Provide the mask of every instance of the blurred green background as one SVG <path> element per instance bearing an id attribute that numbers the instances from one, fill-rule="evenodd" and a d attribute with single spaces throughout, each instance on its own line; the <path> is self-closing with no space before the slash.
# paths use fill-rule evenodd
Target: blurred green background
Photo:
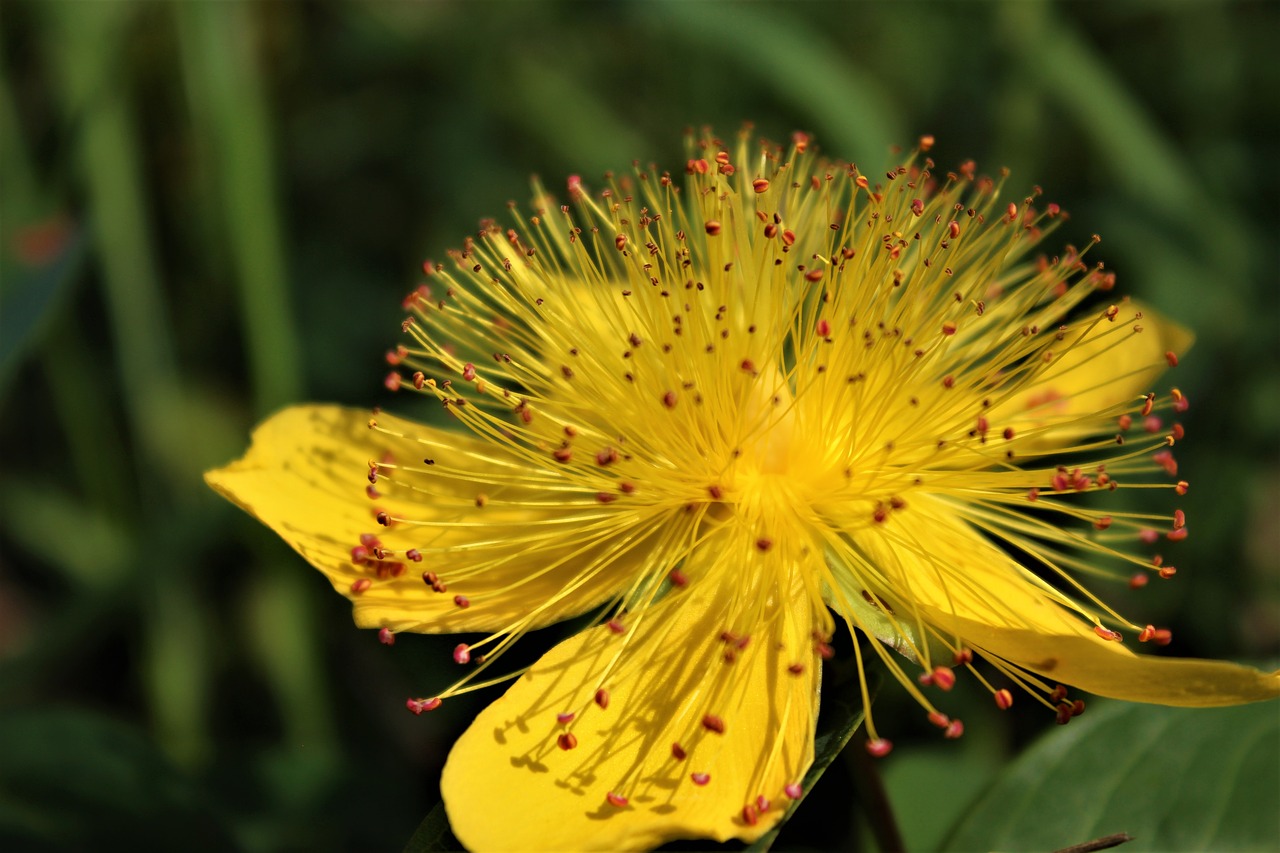
<path id="1" fill-rule="evenodd" d="M 1012 167 L 1015 192 L 1036 183 L 1074 215 L 1053 243 L 1083 242 L 1095 231 L 1122 288 L 1196 329 L 1198 343 L 1175 377 L 1193 402 L 1178 459 L 1193 488 L 1184 503 L 1194 535 L 1171 550 L 1177 581 L 1107 595 L 1136 619 L 1173 627 L 1176 653 L 1266 661 L 1280 652 L 1280 110 L 1280 5 L 1267 2 L 964 3 L 476 2 L 1 2 L 0 39 L 0 848 L 17 849 L 399 850 L 438 798 L 437 774 L 450 745 L 478 705 L 455 699 L 428 718 L 406 714 L 402 699 L 441 687 L 447 640 L 405 636 L 391 649 L 352 627 L 347 603 L 285 546 L 203 486 L 200 472 L 240 454 L 254 422 L 288 402 L 321 399 L 360 405 L 405 404 L 382 389 L 383 352 L 398 341 L 399 297 L 417 283 L 416 268 L 527 193 L 532 172 L 559 188 L 566 175 L 627 168 L 635 158 L 681 167 L 683 127 L 710 123 L 727 135 L 747 120 L 773 139 L 804 128 L 833 156 L 877 166 L 924 133 L 935 134 L 938 163 Z M 875 713 L 899 747 L 882 768 L 909 847 L 928 849 L 1051 720 L 1028 704 L 999 716 L 983 694 L 958 697 L 967 738 L 945 745 L 916 724 L 917 708 L 890 686 Z M 864 816 L 848 806 L 859 769 L 845 760 L 836 763 L 779 844 L 817 848 L 868 845 Z M 1280 793 L 1264 766 L 1247 780 L 1265 809 Z M 1246 773 L 1211 761 L 1200 773 Z"/>

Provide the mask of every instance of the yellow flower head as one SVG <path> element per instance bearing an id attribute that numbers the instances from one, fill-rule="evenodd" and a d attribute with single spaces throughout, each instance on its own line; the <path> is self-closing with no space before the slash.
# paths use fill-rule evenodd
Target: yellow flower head
<path id="1" fill-rule="evenodd" d="M 1106 298 L 1115 277 L 1085 258 L 1095 244 L 1036 259 L 1030 250 L 1065 214 L 962 165 L 953 172 L 935 170 L 926 137 L 906 163 L 880 175 L 816 157 L 802 134 L 786 150 L 742 135 L 733 143 L 691 136 L 684 175 L 641 169 L 594 189 L 571 177 L 565 205 L 538 188 L 532 212 L 512 211 L 509 228 L 489 221 L 405 300 L 407 343 L 390 354 L 389 387 L 433 398 L 459 425 L 454 431 L 322 405 L 287 409 L 260 426 L 245 458 L 207 476 L 211 485 L 273 528 L 353 600 L 357 625 L 383 631 L 485 632 L 453 653 L 464 675 L 436 696 L 408 701 L 418 714 L 457 694 L 519 676 L 454 746 L 441 783 L 453 831 L 469 848 L 640 848 L 678 837 L 756 838 L 780 819 L 812 760 L 821 665 L 838 624 L 884 641 L 855 647 L 859 665 L 870 649 L 948 738 L 964 731 L 944 702 L 957 676 L 977 678 L 1003 709 L 1022 690 L 1066 721 L 1083 707 L 1061 685 L 1124 699 L 1182 705 L 1232 704 L 1277 696 L 1280 676 L 1225 663 L 1137 656 L 1131 642 L 1168 642 L 1168 631 L 1130 621 L 1090 593 L 1084 578 L 1140 584 L 1175 573 L 1152 552 L 1158 541 L 1187 535 L 1182 511 L 1136 512 L 1117 493 L 1139 488 L 1184 494 L 1174 458 L 1187 397 L 1154 384 L 1191 341 L 1188 333 L 1130 301 Z M 581 613 L 598 613 L 591 626 L 521 673 L 503 673 L 497 661 L 526 632 Z M 884 755 L 891 747 L 868 716 L 869 751 Z"/>

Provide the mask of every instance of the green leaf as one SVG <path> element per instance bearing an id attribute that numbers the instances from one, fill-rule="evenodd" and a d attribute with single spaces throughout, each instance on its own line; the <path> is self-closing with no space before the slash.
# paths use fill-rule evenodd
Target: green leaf
<path id="1" fill-rule="evenodd" d="M 236 850 L 236 845 L 215 816 L 201 790 L 179 772 L 138 730 L 87 711 L 45 708 L 8 710 L 0 714 L 0 849 L 41 850 L 100 849 L 139 850 Z"/>
<path id="2" fill-rule="evenodd" d="M 404 853 L 436 853 L 436 851 L 450 851 L 463 850 L 462 846 L 454 836 L 451 831 L 443 804 L 441 801 L 427 815 L 421 822 L 404 848 Z"/>
<path id="3" fill-rule="evenodd" d="M 1124 831 L 1136 839 L 1124 848 L 1127 853 L 1143 850 L 1255 850 L 1280 848 L 1280 827 L 1275 808 L 1280 799 L 1280 706 L 1275 701 L 1230 708 L 1186 709 L 1103 702 L 1066 728 L 1052 731 L 1024 754 L 968 810 L 949 838 L 945 850 L 1051 850 Z"/>
<path id="4" fill-rule="evenodd" d="M 39 333 L 69 290 L 85 257 L 85 242 L 83 230 L 71 226 L 54 255 L 38 266 L 24 267 L 7 259 L 4 277 L 7 283 L 0 295 L 0 383 L 4 382 L 13 371 L 32 343 L 39 339 Z"/>

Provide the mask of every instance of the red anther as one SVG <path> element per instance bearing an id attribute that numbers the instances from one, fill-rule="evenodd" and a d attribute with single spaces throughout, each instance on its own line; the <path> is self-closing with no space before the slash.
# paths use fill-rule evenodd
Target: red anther
<path id="1" fill-rule="evenodd" d="M 1063 701 L 1066 697 L 1068 692 L 1066 687 L 1059 684 L 1050 692 L 1049 700 L 1051 704 L 1057 704 Z"/>
<path id="2" fill-rule="evenodd" d="M 421 562 L 423 558 L 422 555 L 418 549 L 412 548 L 406 551 L 405 555 L 408 560 L 415 562 Z"/>
<path id="3" fill-rule="evenodd" d="M 955 681 L 955 676 L 950 668 L 939 666 L 934 668 L 932 672 L 933 684 L 943 691 L 949 691 L 954 687 Z"/>
<path id="4" fill-rule="evenodd" d="M 1166 579 L 1172 578 L 1176 574 L 1177 570 L 1174 566 L 1163 566 L 1158 569 L 1159 578 Z"/>
<path id="5" fill-rule="evenodd" d="M 882 507 L 877 507 L 873 512 L 872 516 L 874 523 L 882 524 L 888 519 L 888 511 Z"/>
<path id="6" fill-rule="evenodd" d="M 576 736 L 571 732 L 563 732 L 557 738 L 557 743 L 560 749 L 567 751 L 576 747 L 578 742 Z"/>
<path id="7" fill-rule="evenodd" d="M 1166 538 L 1171 541 L 1181 541 L 1187 538 L 1189 532 L 1186 527 L 1180 529 L 1171 531 L 1166 534 Z"/>
<path id="8" fill-rule="evenodd" d="M 955 239 L 959 236 L 961 229 L 959 223 L 953 220 L 948 224 L 948 232 L 951 239 Z"/>
<path id="9" fill-rule="evenodd" d="M 1175 509 L 1173 516 L 1173 529 L 1178 530 L 1184 528 L 1186 524 L 1185 513 L 1180 509 Z"/>
<path id="10" fill-rule="evenodd" d="M 979 416 L 976 421 L 976 429 L 979 435 L 985 438 L 986 435 L 989 430 L 989 424 L 988 419 L 984 416 Z"/>
<path id="11" fill-rule="evenodd" d="M 1144 431 L 1150 434 L 1159 433 L 1163 426 L 1163 421 L 1158 416 L 1152 415 L 1144 419 L 1143 427 Z"/>
<path id="12" fill-rule="evenodd" d="M 1169 476 L 1177 476 L 1178 466 L 1171 452 L 1167 450 L 1162 450 L 1152 455 L 1152 460 L 1162 467 Z"/>
<path id="13" fill-rule="evenodd" d="M 376 520 L 380 525 L 389 527 L 391 524 L 391 520 L 389 515 L 386 511 L 378 510 L 375 515 Z"/>
<path id="14" fill-rule="evenodd" d="M 569 723 L 575 718 L 576 714 L 575 712 L 561 712 L 556 715 L 557 722 L 562 725 Z"/>
<path id="15" fill-rule="evenodd" d="M 464 381 L 473 381 L 476 376 L 476 371 L 473 363 L 468 362 L 463 366 L 462 377 Z"/>
<path id="16" fill-rule="evenodd" d="M 602 709 L 607 709 L 609 704 L 610 696 L 609 692 L 603 688 L 596 690 L 594 697 L 594 702 Z"/>
<path id="17" fill-rule="evenodd" d="M 771 805 L 770 800 L 763 795 L 758 795 L 755 802 L 755 805 L 760 814 L 768 811 Z"/>
<path id="18" fill-rule="evenodd" d="M 453 652 L 453 658 L 456 664 L 467 664 L 471 661 L 470 649 L 467 644 L 463 643 L 457 645 Z"/>
<path id="19" fill-rule="evenodd" d="M 1105 640 L 1118 642 L 1122 641 L 1122 636 L 1120 632 L 1108 629 L 1100 625 L 1095 625 L 1093 629 L 1096 635 Z"/>
<path id="20" fill-rule="evenodd" d="M 725 730 L 725 723 L 720 717 L 710 714 L 706 714 L 702 720 L 702 727 L 709 731 L 718 734 L 723 734 Z"/>
<path id="21" fill-rule="evenodd" d="M 1129 588 L 1135 590 L 1145 587 L 1149 583 L 1149 578 L 1145 573 L 1139 572 L 1131 576 L 1128 583 Z"/>
<path id="22" fill-rule="evenodd" d="M 432 590 L 437 593 L 442 593 L 446 592 L 448 588 L 446 584 L 442 581 L 438 581 L 432 585 Z"/>
<path id="23" fill-rule="evenodd" d="M 619 457 L 617 450 L 611 447 L 606 447 L 596 453 L 595 458 L 597 464 L 603 467 L 610 465 L 618 461 Z"/>
<path id="24" fill-rule="evenodd" d="M 710 774 L 703 772 L 696 772 L 690 774 L 691 781 L 698 786 L 705 786 L 710 780 Z"/>
<path id="25" fill-rule="evenodd" d="M 804 664 L 800 663 L 792 663 L 787 668 L 789 673 L 796 675 L 801 675 L 804 671 Z"/>
<path id="26" fill-rule="evenodd" d="M 813 269 L 806 272 L 804 277 L 807 282 L 814 283 L 820 281 L 824 273 L 822 269 Z"/>
<path id="27" fill-rule="evenodd" d="M 364 533 L 360 535 L 360 540 L 361 544 L 370 549 L 380 547 L 381 544 L 379 539 L 374 534 L 368 533 Z"/>
<path id="28" fill-rule="evenodd" d="M 1027 496 L 1027 500 L 1033 502 L 1037 500 L 1039 496 L 1039 489 L 1033 487 L 1028 491 Z"/>
<path id="29" fill-rule="evenodd" d="M 422 581 L 429 586 L 434 586 L 439 583 L 439 579 L 435 572 L 430 571 L 422 572 Z"/>
<path id="30" fill-rule="evenodd" d="M 571 198 L 576 198 L 582 191 L 580 175 L 569 175 L 567 181 L 567 188 Z"/>
<path id="31" fill-rule="evenodd" d="M 1171 428 L 1170 434 L 1171 434 L 1175 441 L 1181 441 L 1185 436 L 1185 428 L 1179 423 L 1174 423 Z"/>
<path id="32" fill-rule="evenodd" d="M 803 795 L 803 788 L 801 784 L 797 783 L 790 783 L 784 787 L 784 793 L 790 800 L 799 800 Z"/>
<path id="33" fill-rule="evenodd" d="M 1016 220 L 1018 216 L 1018 209 L 1016 203 L 1010 202 L 1007 207 L 1006 212 L 1006 218 L 1011 222 Z"/>
<path id="34" fill-rule="evenodd" d="M 958 328 L 956 323 L 952 321 L 945 321 L 942 325 L 942 332 L 944 336 L 951 336 L 955 334 Z"/>
<path id="35" fill-rule="evenodd" d="M 929 672 L 918 674 L 917 679 L 920 684 L 927 687 L 933 685 L 933 675 Z"/>
<path id="36" fill-rule="evenodd" d="M 470 605 L 469 599 L 463 595 L 455 595 L 454 600 L 455 605 L 460 608 L 465 609 Z"/>
<path id="37" fill-rule="evenodd" d="M 924 203 L 922 199 L 917 198 L 912 201 L 910 206 L 912 212 L 915 216 L 919 216 L 923 215 L 924 209 Z"/>
<path id="38" fill-rule="evenodd" d="M 369 557 L 369 550 L 363 546 L 356 546 L 351 549 L 351 562 L 357 565 L 362 565 L 366 563 Z"/>
<path id="39" fill-rule="evenodd" d="M 973 654 L 971 650 L 967 648 L 959 648 L 953 655 L 953 662 L 958 666 L 971 664 L 973 658 Z"/>
<path id="40" fill-rule="evenodd" d="M 628 803 L 627 798 L 611 792 L 606 793 L 606 799 L 608 803 L 616 807 L 621 808 L 626 807 Z"/>
<path id="41" fill-rule="evenodd" d="M 1063 702 L 1057 705 L 1056 714 L 1056 718 L 1055 722 L 1059 725 L 1064 725 L 1069 722 L 1073 715 L 1073 707 L 1071 703 Z"/>
<path id="42" fill-rule="evenodd" d="M 1082 715 L 1085 710 L 1085 701 L 1078 699 L 1071 702 L 1071 716 L 1076 717 Z"/>
<path id="43" fill-rule="evenodd" d="M 796 235 L 791 229 L 784 229 L 782 233 L 782 240 L 785 246 L 792 246 L 796 240 Z"/>
<path id="44" fill-rule="evenodd" d="M 420 390 L 425 386 L 426 378 L 422 371 L 416 371 L 411 378 L 415 389 Z"/>
<path id="45" fill-rule="evenodd" d="M 705 230 L 708 235 L 715 236 L 719 234 L 722 227 L 720 222 L 716 220 L 708 220 L 705 224 Z"/>
<path id="46" fill-rule="evenodd" d="M 944 737 L 948 739 L 958 739 L 964 734 L 964 723 L 960 720 L 956 719 L 951 721 L 944 733 Z"/>
<path id="47" fill-rule="evenodd" d="M 380 643 L 387 645 L 394 645 L 395 641 L 395 634 L 387 627 L 382 627 L 379 631 L 378 636 Z"/>
<path id="48" fill-rule="evenodd" d="M 757 549 L 762 552 L 768 552 L 772 547 L 773 543 L 772 539 L 765 537 L 759 537 L 755 544 Z"/>
<path id="49" fill-rule="evenodd" d="M 442 699 L 433 697 L 428 699 L 418 698 L 410 698 L 406 700 L 406 708 L 416 715 L 420 715 L 424 711 L 432 711 L 439 707 L 442 703 Z"/>
<path id="50" fill-rule="evenodd" d="M 754 826 L 758 823 L 759 817 L 757 810 L 753 805 L 748 804 L 743 806 L 742 813 L 742 819 L 748 826 Z"/>
<path id="51" fill-rule="evenodd" d="M 1145 397 L 1143 406 L 1140 414 L 1143 417 L 1150 415 L 1154 407 L 1155 394 L 1149 394 Z"/>
<path id="52" fill-rule="evenodd" d="M 617 495 L 606 492 L 597 492 L 595 496 L 596 501 L 602 504 L 606 504 L 611 503 L 617 499 Z"/>
<path id="53" fill-rule="evenodd" d="M 673 409 L 676 405 L 677 401 L 677 396 L 674 391 L 666 391 L 661 399 L 664 406 L 669 409 Z"/>
<path id="54" fill-rule="evenodd" d="M 719 501 L 723 496 L 723 491 L 721 486 L 717 485 L 710 485 L 707 490 L 710 497 L 714 500 Z"/>
<path id="55" fill-rule="evenodd" d="M 381 497 L 381 493 L 376 489 L 374 485 L 370 484 L 365 487 L 366 496 L 371 500 L 376 500 Z"/>
<path id="56" fill-rule="evenodd" d="M 1006 427 L 1003 431 L 1002 435 L 1005 440 L 1012 440 L 1015 436 L 1015 430 L 1011 427 Z"/>
<path id="57" fill-rule="evenodd" d="M 1145 544 L 1154 544 L 1158 539 L 1159 534 L 1156 530 L 1149 528 L 1144 528 L 1139 531 L 1138 536 L 1139 540 Z"/>
<path id="58" fill-rule="evenodd" d="M 631 494 L 635 492 L 636 488 L 635 484 L 627 481 L 619 483 L 619 491 L 625 494 Z"/>
<path id="59" fill-rule="evenodd" d="M 683 761 L 687 757 L 687 753 L 680 744 L 677 742 L 672 744 L 671 752 L 674 758 L 679 761 Z"/>
<path id="60" fill-rule="evenodd" d="M 1056 491 L 1066 491 L 1070 484 L 1065 473 L 1063 472 L 1057 472 L 1052 479 L 1052 488 Z"/>
<path id="61" fill-rule="evenodd" d="M 627 240 L 626 234 L 618 234 L 615 238 L 615 246 L 618 251 L 622 251 L 625 247 Z"/>
<path id="62" fill-rule="evenodd" d="M 1094 525 L 1095 528 L 1100 531 L 1108 529 L 1112 524 L 1112 518 L 1109 516 L 1103 516 L 1095 520 Z"/>
<path id="63" fill-rule="evenodd" d="M 942 383 L 944 387 L 949 389 L 954 387 L 955 381 L 954 376 L 948 375 L 943 378 Z"/>
<path id="64" fill-rule="evenodd" d="M 351 584 L 350 590 L 354 594 L 361 594 L 368 590 L 372 585 L 372 580 L 368 578 L 359 578 Z"/>
<path id="65" fill-rule="evenodd" d="M 615 634 L 621 634 L 625 633 L 626 629 L 622 622 L 616 618 L 615 618 L 608 621 L 606 624 L 610 631 Z"/>
<path id="66" fill-rule="evenodd" d="M 770 185 L 769 181 L 764 179 L 757 179 L 752 182 L 753 190 L 757 193 L 763 193 L 767 191 Z"/>
<path id="67" fill-rule="evenodd" d="M 1137 638 L 1140 643 L 1145 643 L 1153 639 L 1156 630 L 1153 625 L 1147 624 L 1139 633 Z"/>
<path id="68" fill-rule="evenodd" d="M 1046 207 L 1046 214 L 1050 217 L 1057 217 L 1061 211 L 1060 206 L 1056 203 L 1049 203 Z"/>
<path id="69" fill-rule="evenodd" d="M 892 742 L 887 739 L 879 737 L 866 741 L 865 746 L 868 753 L 873 757 L 880 758 L 888 755 L 891 751 L 893 746 Z"/>
<path id="70" fill-rule="evenodd" d="M 946 729 L 951 724 L 951 719 L 946 715 L 937 711 L 933 711 L 928 714 L 927 718 L 930 723 L 940 728 Z"/>
<path id="71" fill-rule="evenodd" d="M 1168 629 L 1157 629 L 1152 637 L 1152 641 L 1161 646 L 1166 646 L 1170 644 L 1172 640 L 1172 632 Z"/>
<path id="72" fill-rule="evenodd" d="M 1007 710 L 1013 705 L 1013 694 L 1007 689 L 1002 689 L 994 691 L 993 698 L 995 703 L 1000 710 Z"/>
<path id="73" fill-rule="evenodd" d="M 674 586 L 682 588 L 687 586 L 688 582 L 687 576 L 679 569 L 673 569 L 668 575 L 668 579 L 671 583 Z"/>
<path id="74" fill-rule="evenodd" d="M 1178 364 L 1178 357 L 1173 351 L 1167 351 L 1165 354 L 1166 361 L 1170 367 L 1176 367 Z"/>
<path id="75" fill-rule="evenodd" d="M 573 452 L 571 447 L 559 447 L 552 454 L 553 458 L 562 463 L 566 463 L 571 460 Z"/>
<path id="76" fill-rule="evenodd" d="M 394 371 L 388 373 L 384 380 L 384 384 L 387 389 L 393 391 L 398 391 L 401 386 L 401 377 L 398 372 Z"/>
<path id="77" fill-rule="evenodd" d="M 1172 408 L 1174 412 L 1181 413 L 1186 412 L 1189 407 L 1189 399 L 1176 388 L 1170 390 L 1174 400 Z"/>
<path id="78" fill-rule="evenodd" d="M 827 660 L 833 659 L 835 655 L 834 648 L 829 644 L 823 641 L 818 641 L 814 647 L 815 651 L 822 659 Z"/>
<path id="79" fill-rule="evenodd" d="M 816 331 L 817 335 L 823 338 L 829 337 L 831 332 L 831 326 L 828 320 L 824 319 L 819 319 L 816 325 Z"/>

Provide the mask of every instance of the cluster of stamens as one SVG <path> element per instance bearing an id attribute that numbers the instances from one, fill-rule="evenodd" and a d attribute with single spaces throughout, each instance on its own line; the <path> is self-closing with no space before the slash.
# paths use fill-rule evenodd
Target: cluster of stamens
<path id="1" fill-rule="evenodd" d="M 422 563 L 422 592 L 474 613 L 548 577 L 563 581 L 505 627 L 452 653 L 469 672 L 436 697 L 407 701 L 414 714 L 521 673 L 480 678 L 523 633 L 564 612 L 588 590 L 603 603 L 594 622 L 617 660 L 582 688 L 583 704 L 551 712 L 550 748 L 570 753 L 588 740 L 582 717 L 610 712 L 610 690 L 624 670 L 643 667 L 651 647 L 638 640 L 648 610 L 703 583 L 731 586 L 716 599 L 720 630 L 705 639 L 722 663 L 689 698 L 688 736 L 672 743 L 669 770 L 701 786 L 715 783 L 698 756 L 734 725 L 730 698 L 739 660 L 753 644 L 783 644 L 787 674 L 801 678 L 830 657 L 837 620 L 886 642 L 853 646 L 860 666 L 871 648 L 947 739 L 961 737 L 965 725 L 934 706 L 967 670 L 1005 711 L 1020 687 L 1066 722 L 1085 708 L 1061 686 L 966 643 L 925 619 L 900 568 L 867 558 L 868 537 L 892 537 L 899 520 L 925 506 L 942 506 L 979 535 L 1025 554 L 1029 574 L 1052 581 L 1044 595 L 1093 624 L 1099 642 L 1170 642 L 1169 631 L 1126 621 L 1087 590 L 1078 576 L 1115 577 L 1136 588 L 1176 572 L 1158 555 L 1138 556 L 1134 546 L 1186 537 L 1186 518 L 1099 507 L 1088 496 L 1156 486 L 1186 493 L 1171 452 L 1184 427 L 1166 420 L 1187 409 L 1185 395 L 1148 393 L 1083 411 L 1078 404 L 1093 388 L 1062 396 L 1048 383 L 1060 363 L 1096 364 L 1144 330 L 1142 312 L 1125 301 L 1098 304 L 1089 297 L 1112 289 L 1116 277 L 1084 259 L 1097 240 L 1058 256 L 1027 260 L 1030 248 L 1067 217 L 1055 204 L 1038 205 L 1039 189 L 1017 201 L 1001 201 L 1005 179 L 981 177 L 973 163 L 936 174 L 926 138 L 911 161 L 880 176 L 816 158 L 799 134 L 789 150 L 749 143 L 745 132 L 734 146 L 706 137 L 692 141 L 685 179 L 643 168 L 595 193 L 571 178 L 568 204 L 557 205 L 539 188 L 532 216 L 512 208 L 511 228 L 488 222 L 443 264 L 424 263 L 427 280 L 405 298 L 407 343 L 388 353 L 387 387 L 434 399 L 469 438 L 457 447 L 433 446 L 375 413 L 368 426 L 384 438 L 389 453 L 368 465 L 371 530 L 349 546 L 357 596 L 380 584 L 416 583 L 405 567 Z M 796 781 L 745 802 L 739 819 L 748 825 L 803 792 Z M 783 640 L 781 608 L 813 627 L 800 641 Z M 868 750 L 879 757 L 892 749 L 867 713 Z M 619 779 L 606 801 L 624 809 L 634 780 Z M 940 558 L 924 544 L 918 558 L 944 576 Z M 509 567 L 528 563 L 539 571 L 509 580 Z"/>

